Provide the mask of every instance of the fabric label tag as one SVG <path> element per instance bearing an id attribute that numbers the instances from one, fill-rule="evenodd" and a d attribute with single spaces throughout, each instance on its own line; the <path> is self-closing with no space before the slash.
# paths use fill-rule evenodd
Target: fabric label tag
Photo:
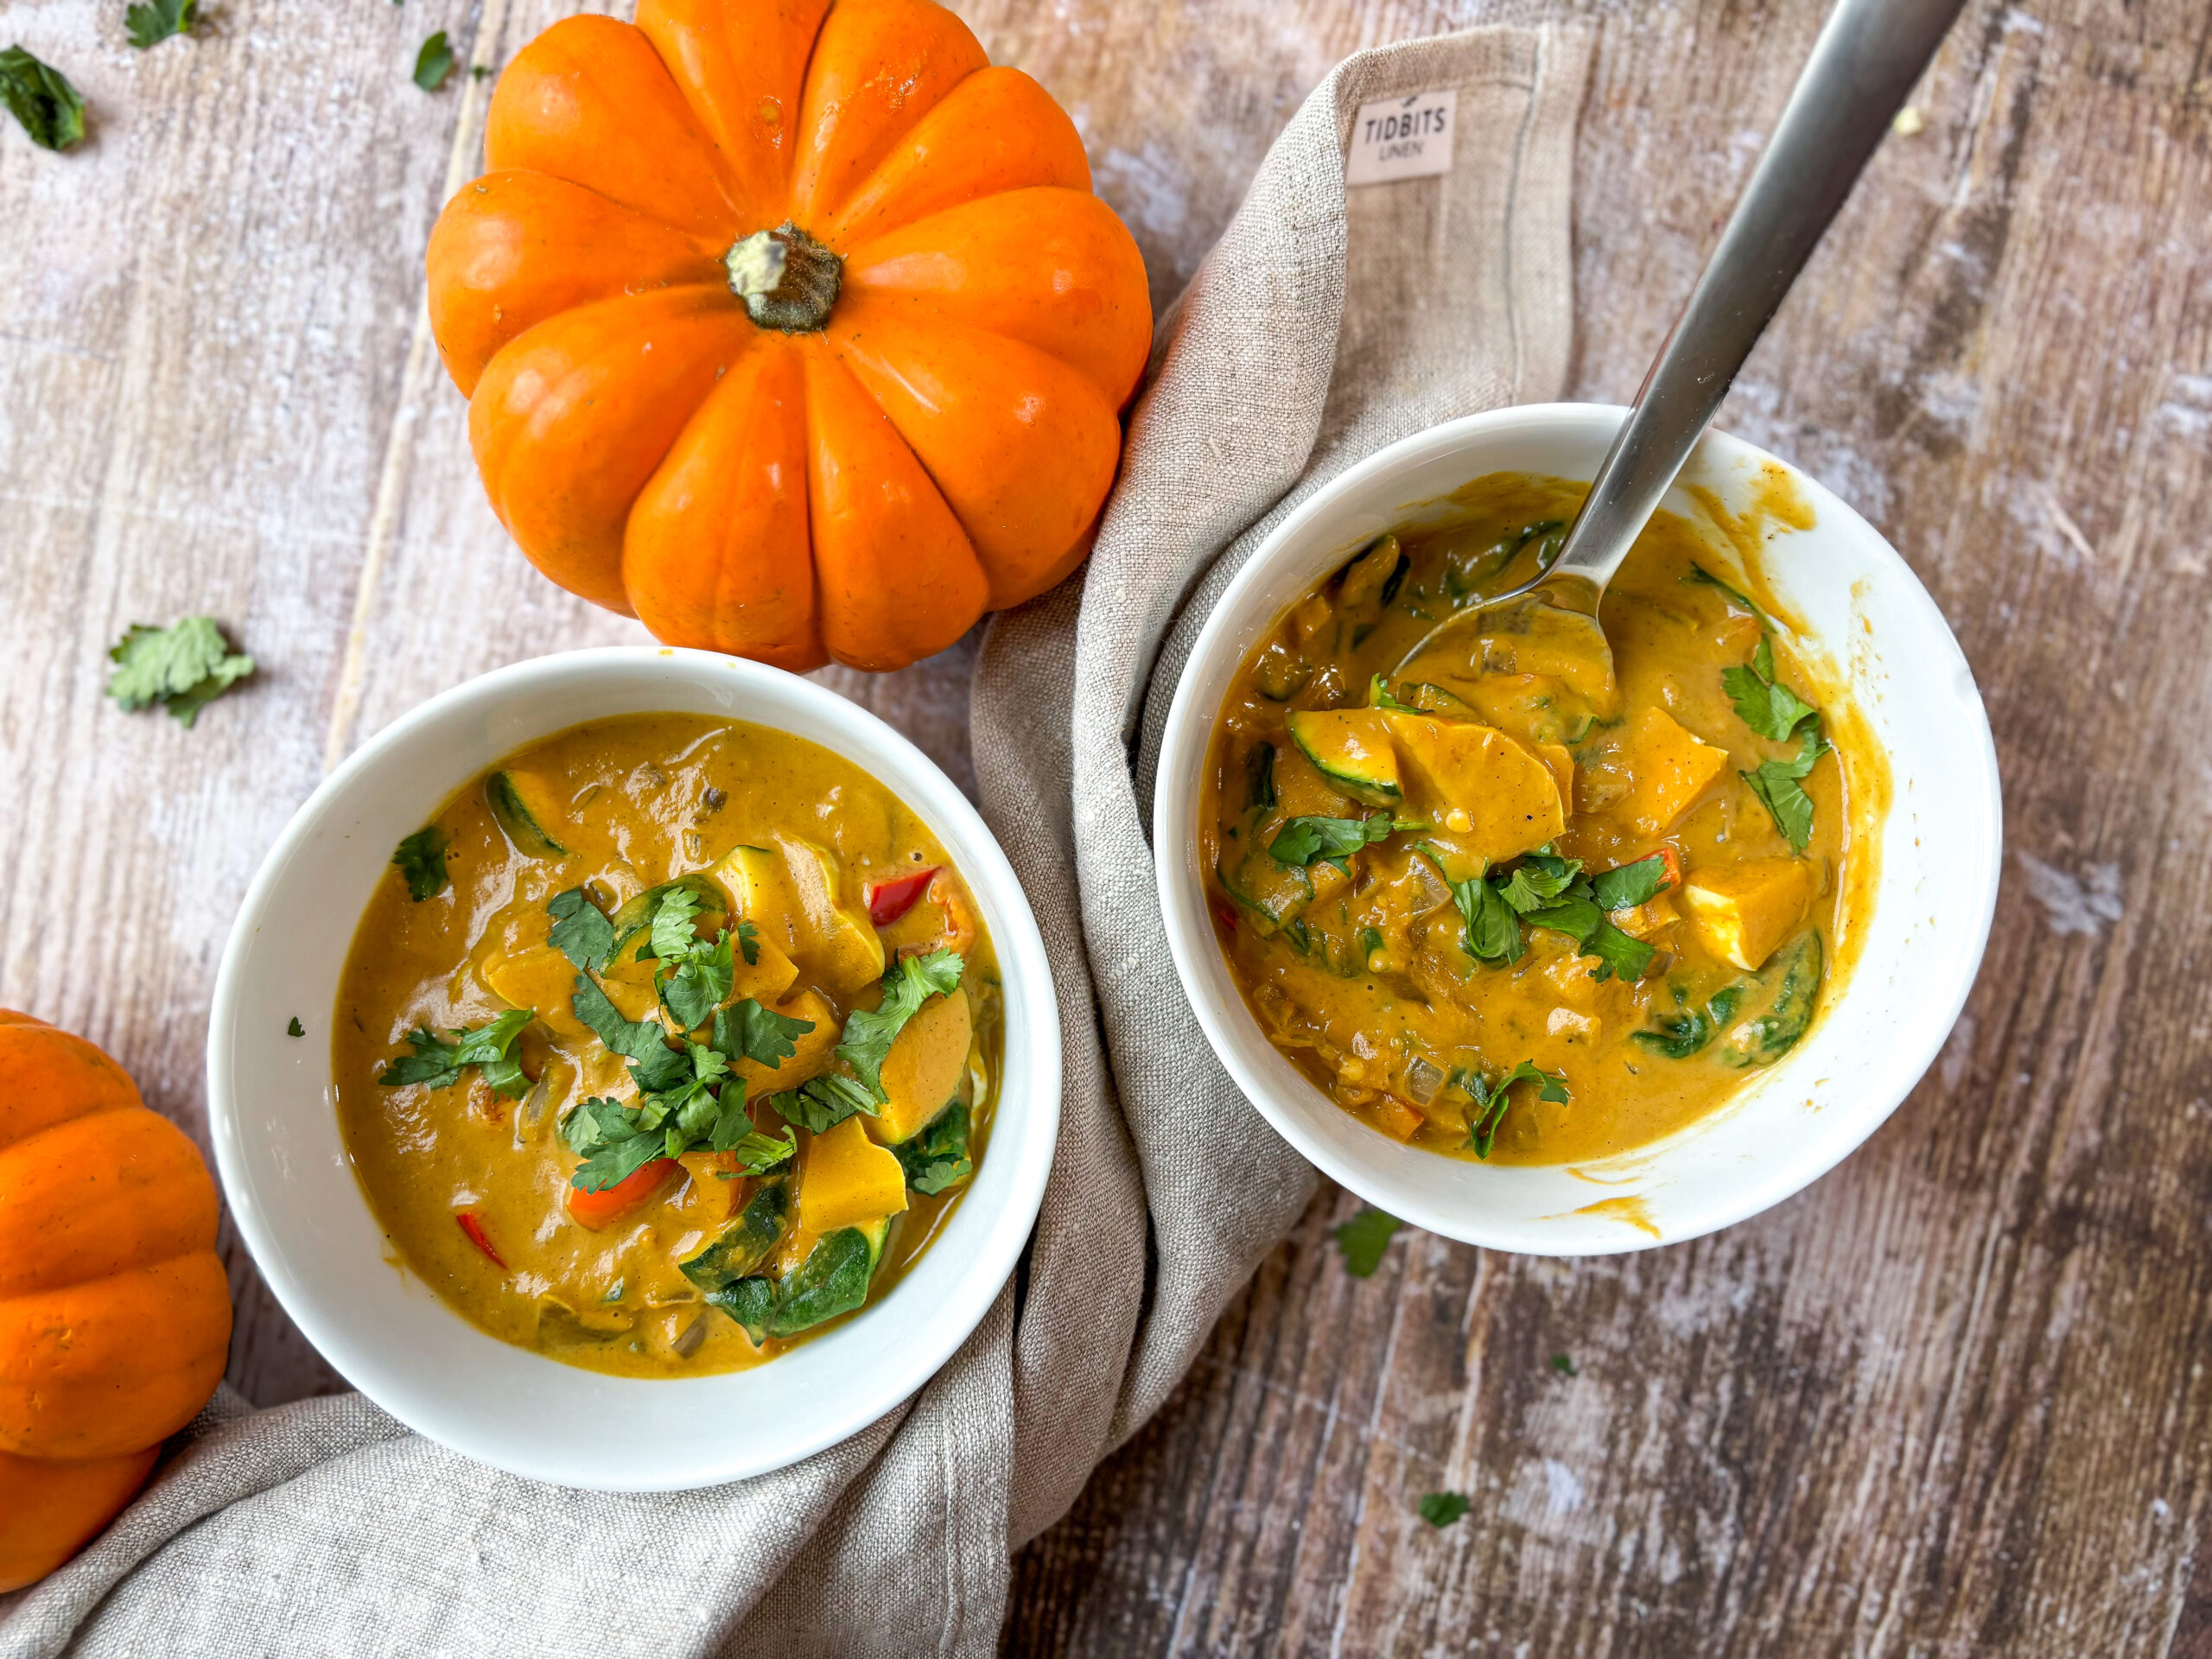
<path id="1" fill-rule="evenodd" d="M 1452 165 L 1456 89 L 1446 89 L 1361 105 L 1353 129 L 1344 180 L 1350 187 L 1446 174 Z"/>

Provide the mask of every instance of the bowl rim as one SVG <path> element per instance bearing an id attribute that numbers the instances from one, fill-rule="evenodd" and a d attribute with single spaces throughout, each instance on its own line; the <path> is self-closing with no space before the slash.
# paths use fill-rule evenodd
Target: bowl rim
<path id="1" fill-rule="evenodd" d="M 1318 487 L 1274 525 L 1224 588 L 1185 660 L 1162 733 L 1150 830 L 1167 942 L 1186 998 L 1218 1061 L 1263 1118 L 1316 1168 L 1364 1201 L 1423 1230 L 1491 1249 L 1554 1256 L 1623 1254 L 1688 1242 L 1751 1217 L 1803 1190 L 1855 1151 L 1892 1115 L 1936 1059 L 1976 982 L 1994 915 L 2002 862 L 2002 792 L 1993 740 L 1971 670 L 1947 622 L 1912 568 L 1878 530 L 1808 473 L 1751 442 L 1709 427 L 1685 471 L 1710 447 L 1781 468 L 1814 508 L 1816 524 L 1842 523 L 1862 540 L 1880 579 L 1933 620 L 1972 696 L 1975 753 L 1959 760 L 1988 817 L 1967 933 L 1953 946 L 1946 1005 L 1898 1071 L 1907 1081 L 1855 1113 L 1847 1130 L 1697 1206 L 1689 1220 L 1672 1216 L 1664 1237 L 1623 1230 L 1579 1242 L 1570 1252 L 1529 1239 L 1531 1223 L 1471 1217 L 1411 1192 L 1393 1190 L 1349 1167 L 1283 1099 L 1274 1083 L 1247 1065 L 1229 1028 L 1237 1020 L 1259 1027 L 1240 997 L 1233 1009 L 1216 1010 L 1201 975 L 1199 952 L 1217 952 L 1192 850 L 1197 834 L 1196 805 L 1217 709 L 1199 706 L 1200 687 L 1217 656 L 1232 645 L 1250 594 L 1311 525 L 1344 498 L 1376 478 L 1516 428 L 1573 439 L 1611 438 L 1630 411 L 1619 405 L 1560 402 L 1514 406 L 1463 416 L 1408 435 L 1351 466 Z M 1725 1105 L 1622 1159 L 1645 1160 L 1726 1113 Z M 1851 982 L 1860 983 L 1876 965 L 1861 958 Z"/>
<path id="2" fill-rule="evenodd" d="M 880 1421 L 927 1385 L 982 1323 L 1026 1250 L 1054 1163 L 1062 1108 L 1061 1033 L 1049 956 L 1020 881 L 979 810 L 925 753 L 878 715 L 817 683 L 769 665 L 702 651 L 657 645 L 613 645 L 547 654 L 478 675 L 425 699 L 367 739 L 327 775 L 294 813 L 259 865 L 235 917 L 217 969 L 206 1052 L 208 1122 L 218 1173 L 235 1225 L 272 1296 L 326 1361 L 365 1397 L 414 1431 L 481 1464 L 566 1489 L 634 1492 L 695 1490 L 774 1471 L 838 1444 Z M 733 1423 L 719 1457 L 711 1434 L 700 1437 L 698 1470 L 667 1478 L 608 1480 L 564 1461 L 556 1443 L 547 1456 L 498 1454 L 448 1431 L 429 1390 L 395 1381 L 394 1370 L 350 1334 L 344 1316 L 294 1268 L 246 1162 L 237 1082 L 242 994 L 253 938 L 270 923 L 273 891 L 361 775 L 393 753 L 417 749 L 443 728 L 556 683 L 602 677 L 610 690 L 647 663 L 735 691 L 729 719 L 789 731 L 787 713 L 747 703 L 748 694 L 769 686 L 845 733 L 852 752 L 823 743 L 896 796 L 942 839 L 965 844 L 955 861 L 980 899 L 996 911 L 991 937 L 1007 993 L 1007 1025 L 1022 1012 L 1027 1034 L 1020 1076 L 1010 1062 L 1001 1077 L 992 1144 L 1018 1156 L 1009 1192 L 917 1340 L 878 1353 L 844 1408 L 804 1420 L 779 1437 L 759 1414 Z M 761 1375 L 767 1366 L 690 1378 L 628 1377 L 570 1366 L 492 1335 L 459 1313 L 408 1264 L 403 1273 L 483 1339 L 620 1391 Z M 327 1047 L 318 1065 L 326 1086 L 303 1110 L 329 1114 L 340 1155 L 370 1221 L 382 1230 L 334 1123 Z M 593 721 L 652 711 L 614 709 L 535 729 L 507 745 L 511 750 Z M 436 795 L 442 801 L 486 768 L 478 765 L 445 779 Z M 770 1363 L 791 1365 L 824 1344 L 816 1341 Z M 1026 1124 L 1020 1140 L 1004 1134 L 1011 1105 Z M 828 1337 L 865 1327 L 867 1310 Z"/>

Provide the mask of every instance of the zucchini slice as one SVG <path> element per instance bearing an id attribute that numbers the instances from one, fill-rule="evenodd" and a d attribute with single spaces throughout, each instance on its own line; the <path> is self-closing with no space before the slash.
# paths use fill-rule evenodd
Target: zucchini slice
<path id="1" fill-rule="evenodd" d="M 1255 847 L 1233 868 L 1224 863 L 1217 867 L 1217 875 L 1224 891 L 1241 906 L 1255 913 L 1262 937 L 1272 934 L 1312 902 L 1315 892 L 1307 870 L 1281 863 Z"/>
<path id="2" fill-rule="evenodd" d="M 1294 710 L 1286 718 L 1289 735 L 1318 770 L 1338 787 L 1370 804 L 1392 805 L 1402 798 L 1398 757 L 1382 709 Z"/>
<path id="3" fill-rule="evenodd" d="M 677 1262 L 681 1272 L 703 1291 L 716 1291 L 753 1272 L 780 1241 L 792 1215 L 789 1177 L 777 1176 L 763 1180 L 739 1214 L 729 1220 L 702 1249 Z"/>
<path id="4" fill-rule="evenodd" d="M 552 815 L 536 780 L 520 777 L 512 772 L 503 770 L 490 772 L 485 785 L 487 804 L 494 818 L 517 852 L 530 859 L 566 857 L 569 850 L 543 826 Z"/>

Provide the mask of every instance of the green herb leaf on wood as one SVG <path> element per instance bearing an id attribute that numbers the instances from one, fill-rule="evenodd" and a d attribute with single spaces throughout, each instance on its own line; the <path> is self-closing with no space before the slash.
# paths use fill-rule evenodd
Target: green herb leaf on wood
<path id="1" fill-rule="evenodd" d="M 218 625 L 208 616 L 187 617 L 166 629 L 134 623 L 107 654 L 118 665 L 111 676 L 105 691 L 126 711 L 161 704 L 188 728 L 206 703 L 256 670 L 251 656 L 232 652 Z"/>
<path id="2" fill-rule="evenodd" d="M 83 99 L 61 73 L 16 44 L 0 53 L 0 96 L 34 143 L 50 150 L 67 150 L 82 141 L 85 134 Z"/>
<path id="3" fill-rule="evenodd" d="M 454 64 L 454 55 L 446 31 L 439 30 L 427 38 L 421 46 L 412 75 L 413 82 L 424 92 L 434 92 L 441 89 L 451 73 Z"/>
<path id="4" fill-rule="evenodd" d="M 1471 1507 L 1470 1500 L 1461 1494 L 1447 1491 L 1425 1494 L 1418 1501 L 1417 1509 L 1421 1518 L 1433 1527 L 1440 1529 L 1451 1526 L 1468 1513 Z"/>
<path id="5" fill-rule="evenodd" d="M 198 0 L 148 0 L 147 3 L 129 4 L 125 11 L 126 35 L 131 46 L 139 49 L 147 48 L 172 35 L 189 32 L 195 23 Z"/>
<path id="6" fill-rule="evenodd" d="M 1403 1224 L 1395 1217 L 1370 1206 L 1332 1230 L 1346 1272 L 1359 1278 L 1370 1277 L 1378 1268 L 1389 1241 Z"/>

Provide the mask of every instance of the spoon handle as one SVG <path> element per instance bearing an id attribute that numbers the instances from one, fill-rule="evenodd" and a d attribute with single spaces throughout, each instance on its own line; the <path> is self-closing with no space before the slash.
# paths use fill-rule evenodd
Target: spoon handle
<path id="1" fill-rule="evenodd" d="M 1552 579 L 1580 575 L 1602 590 L 1666 493 L 1721 403 L 1739 369 L 1850 191 L 1869 157 L 1962 6 L 1962 0 L 1838 0 L 1715 250 L 1642 386 L 1552 569 Z"/>

